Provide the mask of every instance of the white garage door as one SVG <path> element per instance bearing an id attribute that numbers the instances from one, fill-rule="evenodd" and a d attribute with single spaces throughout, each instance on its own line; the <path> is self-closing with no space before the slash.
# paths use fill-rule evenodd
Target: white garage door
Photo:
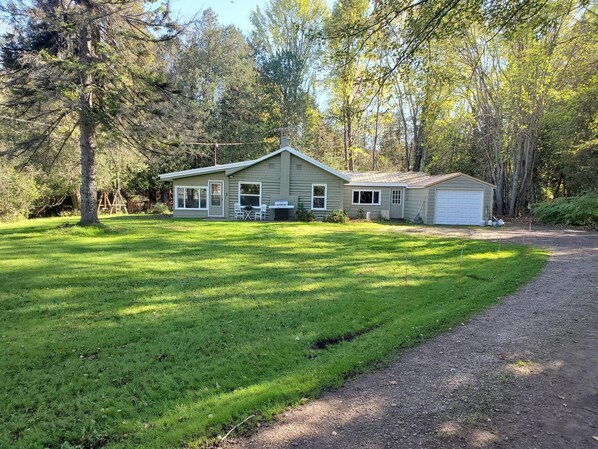
<path id="1" fill-rule="evenodd" d="M 483 225 L 482 211 L 483 207 L 483 191 L 473 190 L 440 190 L 436 190 L 435 213 L 435 224 L 464 225 Z"/>

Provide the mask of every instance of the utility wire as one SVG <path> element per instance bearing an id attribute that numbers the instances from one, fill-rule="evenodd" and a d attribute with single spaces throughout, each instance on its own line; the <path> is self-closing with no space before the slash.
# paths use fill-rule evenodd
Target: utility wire
<path id="1" fill-rule="evenodd" d="M 52 125 L 47 123 L 35 121 L 23 119 L 1 115 L 0 114 L 0 118 L 16 121 L 20 122 L 37 124 L 45 126 L 50 126 Z"/>

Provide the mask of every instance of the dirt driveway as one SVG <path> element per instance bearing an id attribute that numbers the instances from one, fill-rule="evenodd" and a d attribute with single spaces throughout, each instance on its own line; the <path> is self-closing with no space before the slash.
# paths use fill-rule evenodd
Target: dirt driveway
<path id="1" fill-rule="evenodd" d="M 504 238 L 520 242 L 525 235 L 525 242 L 551 249 L 550 261 L 538 278 L 496 306 L 452 331 L 417 347 L 399 358 L 384 370 L 362 376 L 310 403 L 287 412 L 273 425 L 263 425 L 252 438 L 228 442 L 226 446 L 237 448 L 461 448 L 535 448 L 598 449 L 598 234 L 572 230 L 556 230 L 536 227 L 531 231 L 520 228 L 507 228 L 502 233 Z M 410 227 L 400 228 L 400 232 L 452 234 L 487 239 L 497 239 L 497 230 L 449 229 Z"/>

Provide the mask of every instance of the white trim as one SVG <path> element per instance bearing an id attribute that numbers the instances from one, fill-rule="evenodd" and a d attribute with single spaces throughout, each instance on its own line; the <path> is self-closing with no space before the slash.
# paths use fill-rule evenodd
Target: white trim
<path id="1" fill-rule="evenodd" d="M 390 183 L 380 182 L 374 182 L 370 183 L 366 182 L 351 182 L 347 184 L 347 186 L 352 187 L 380 187 L 403 188 L 407 187 L 407 184 L 401 183 L 396 183 L 388 182 Z"/>
<path id="2" fill-rule="evenodd" d="M 180 171 L 161 174 L 158 176 L 162 180 L 173 180 L 179 178 L 187 177 L 204 174 L 208 174 L 218 172 L 225 171 L 228 169 L 243 167 L 249 165 L 255 161 L 244 161 L 240 162 L 213 166 Z"/>
<path id="3" fill-rule="evenodd" d="M 175 186 L 174 205 L 174 210 L 205 210 L 209 211 L 208 196 L 209 191 L 208 186 L 181 186 L 177 185 Z M 200 208 L 202 207 L 195 208 L 191 208 L 179 207 L 178 202 L 178 189 L 196 189 L 198 190 L 205 189 L 206 193 L 206 208 Z M 201 207 L 201 194 L 199 194 L 198 203 Z"/>
<path id="4" fill-rule="evenodd" d="M 402 219 L 405 219 L 405 212 L 406 194 L 406 188 L 403 188 L 403 195 L 404 201 L 402 201 Z"/>
<path id="5" fill-rule="evenodd" d="M 207 194 L 208 196 L 207 201 L 208 213 L 208 217 L 221 218 L 225 218 L 225 212 L 224 189 L 224 180 L 208 180 L 208 190 Z M 222 215 L 210 215 L 211 199 L 212 196 L 211 191 L 211 185 L 214 183 L 219 183 L 221 186 L 221 205 Z"/>
<path id="6" fill-rule="evenodd" d="M 367 189 L 352 189 L 351 193 L 351 197 L 352 205 L 359 206 L 381 206 L 382 204 L 382 195 L 381 190 Z M 374 192 L 378 192 L 379 196 L 378 202 L 376 203 L 355 203 L 354 200 L 354 192 L 360 192 L 360 196 L 362 191 L 363 192 L 372 192 L 372 200 L 374 199 L 373 194 Z"/>
<path id="7" fill-rule="evenodd" d="M 262 182 L 252 181 L 242 180 L 244 181 L 238 181 L 238 193 L 237 202 L 240 204 L 242 208 L 246 206 L 241 205 L 241 184 L 258 184 L 260 187 L 259 199 L 259 203 L 257 207 L 261 207 L 262 203 Z M 252 196 L 256 196 L 258 195 L 252 194 L 245 194 L 243 195 Z"/>
<path id="8" fill-rule="evenodd" d="M 320 211 L 328 209 L 327 208 L 327 184 L 325 183 L 312 183 L 311 190 L 311 201 L 310 205 L 312 210 Z M 322 185 L 324 188 L 324 207 L 322 208 L 314 208 L 313 206 L 313 202 L 314 198 L 318 198 L 322 198 L 322 196 L 316 196 L 314 197 L 314 187 L 315 187 L 317 186 L 321 187 Z"/>

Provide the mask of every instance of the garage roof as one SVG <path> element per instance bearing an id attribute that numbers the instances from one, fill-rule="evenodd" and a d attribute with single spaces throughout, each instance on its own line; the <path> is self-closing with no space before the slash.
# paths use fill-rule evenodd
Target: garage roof
<path id="1" fill-rule="evenodd" d="M 411 188 L 424 188 L 461 176 L 466 177 L 480 183 L 493 187 L 493 185 L 481 180 L 459 172 L 443 175 L 436 175 L 432 176 L 421 172 L 359 172 L 345 171 L 342 173 L 349 177 L 350 183 L 355 185 L 382 184 L 402 185 Z"/>

